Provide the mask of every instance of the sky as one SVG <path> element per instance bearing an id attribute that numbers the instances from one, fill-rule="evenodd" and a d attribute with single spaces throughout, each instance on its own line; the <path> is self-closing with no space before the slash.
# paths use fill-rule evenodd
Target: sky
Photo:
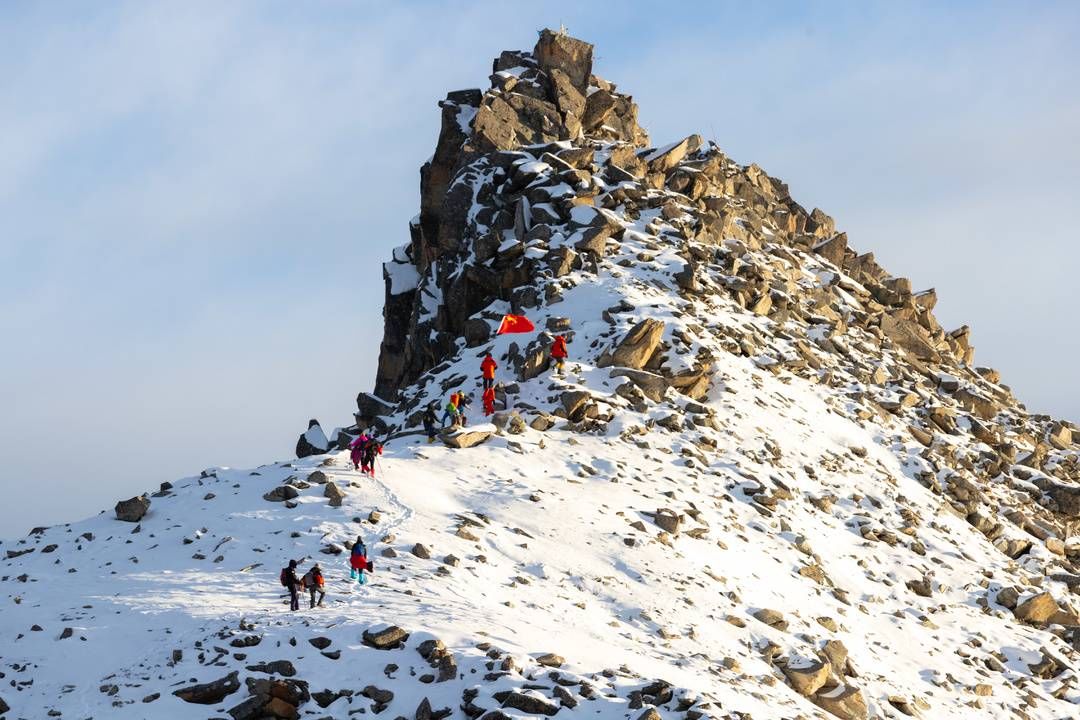
<path id="1" fill-rule="evenodd" d="M 479 3 L 237 2 L 0 3 L 0 492 L 0 539 L 93 514 L 123 499 L 210 466 L 246 467 L 289 457 L 312 416 L 328 428 L 350 424 L 356 393 L 372 388 L 381 332 L 382 262 L 408 238 L 407 223 L 418 210 L 419 167 L 433 152 L 440 118 L 436 103 L 448 90 L 486 86 L 492 58 L 502 49 L 531 49 L 540 28 L 561 26 L 596 45 L 594 70 L 636 98 L 641 122 L 658 145 L 699 131 L 741 163 L 755 162 L 787 183 L 795 200 L 830 213 L 858 251 L 873 251 L 885 269 L 939 292 L 938 318 L 948 328 L 971 324 L 977 363 L 995 367 L 1031 410 L 1080 421 L 1080 389 L 1073 380 L 1080 349 L 1080 299 L 1074 279 L 1080 250 L 1073 214 L 1080 190 L 1079 4 L 770 2 L 631 3 Z"/>

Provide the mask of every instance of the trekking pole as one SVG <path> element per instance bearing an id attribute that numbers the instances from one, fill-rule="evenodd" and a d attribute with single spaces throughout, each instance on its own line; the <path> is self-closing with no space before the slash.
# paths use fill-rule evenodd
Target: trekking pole
<path id="1" fill-rule="evenodd" d="M 379 473 L 385 477 L 386 475 L 385 470 L 384 470 L 382 465 L 381 464 L 381 460 L 380 460 L 377 455 L 376 459 L 376 463 L 378 467 L 379 471 Z"/>

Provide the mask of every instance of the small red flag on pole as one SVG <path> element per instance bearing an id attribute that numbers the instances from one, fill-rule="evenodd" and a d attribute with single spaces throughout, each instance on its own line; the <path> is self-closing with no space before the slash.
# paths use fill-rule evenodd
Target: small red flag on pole
<path id="1" fill-rule="evenodd" d="M 533 323 L 524 316 L 508 314 L 504 316 L 496 335 L 512 333 L 524 333 L 531 332 L 535 330 Z"/>

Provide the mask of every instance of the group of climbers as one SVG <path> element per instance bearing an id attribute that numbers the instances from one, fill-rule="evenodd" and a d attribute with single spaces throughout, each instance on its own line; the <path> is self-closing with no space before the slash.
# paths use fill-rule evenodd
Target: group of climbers
<path id="1" fill-rule="evenodd" d="M 288 566 L 281 570 L 280 579 L 282 585 L 289 590 L 291 611 L 299 610 L 299 593 L 306 589 L 310 595 L 310 608 L 321 607 L 325 596 L 325 582 L 320 566 L 316 564 L 300 578 L 297 574 L 298 561 L 290 560 Z M 383 446 L 373 434 L 365 430 L 349 444 L 350 458 L 355 469 L 374 477 L 376 458 L 383 453 Z M 480 365 L 483 409 L 487 417 L 495 412 L 495 382 L 498 365 L 490 351 L 485 353 Z M 468 424 L 465 413 L 471 404 L 471 396 L 460 390 L 454 390 L 444 408 L 441 425 L 445 427 L 462 427 Z M 368 558 L 368 551 L 361 535 L 357 537 L 349 555 L 350 579 L 361 585 L 367 584 L 366 573 L 373 571 L 373 564 Z M 566 337 L 556 334 L 550 347 L 549 356 L 552 372 L 562 374 L 568 354 Z M 432 401 L 425 409 L 422 418 L 423 427 L 429 443 L 433 443 L 438 435 L 437 403 Z M 532 329 L 531 323 L 524 327 Z"/>
<path id="2" fill-rule="evenodd" d="M 376 457 L 383 453 L 383 444 L 377 441 L 373 434 L 369 435 L 367 431 L 362 431 L 360 436 L 353 440 L 350 444 L 350 458 L 354 466 L 354 470 L 359 470 L 374 477 Z"/>
<path id="3" fill-rule="evenodd" d="M 320 565 L 317 563 L 306 573 L 300 578 L 297 574 L 298 560 L 290 560 L 288 566 L 281 570 L 280 579 L 281 584 L 290 592 L 290 611 L 299 610 L 299 595 L 301 591 L 306 589 L 310 595 L 310 608 L 322 606 L 325 595 L 325 582 Z"/>
<path id="4" fill-rule="evenodd" d="M 480 364 L 483 410 L 486 417 L 494 414 L 496 398 L 495 382 L 498 365 L 489 350 L 484 356 Z M 458 389 L 451 393 L 445 406 L 441 421 L 442 427 L 460 427 L 467 424 L 465 413 L 471 402 L 471 396 Z M 550 347 L 550 365 L 554 373 L 561 374 L 568 356 L 566 336 L 560 334 L 555 336 Z M 439 420 L 437 416 L 436 405 L 433 401 L 425 409 L 422 419 L 423 427 L 429 443 L 433 443 L 437 436 Z"/>
<path id="5" fill-rule="evenodd" d="M 280 583 L 288 590 L 290 598 L 290 611 L 297 611 L 300 607 L 300 593 L 305 590 L 309 593 L 310 603 L 308 608 L 322 607 L 326 595 L 325 580 L 320 565 L 317 563 L 302 576 L 298 576 L 297 569 L 301 561 L 290 560 L 288 566 L 280 571 Z M 362 585 L 366 584 L 367 580 L 365 573 L 374 571 L 373 563 L 368 559 L 368 552 L 362 536 L 358 535 L 350 553 L 350 578 Z"/>

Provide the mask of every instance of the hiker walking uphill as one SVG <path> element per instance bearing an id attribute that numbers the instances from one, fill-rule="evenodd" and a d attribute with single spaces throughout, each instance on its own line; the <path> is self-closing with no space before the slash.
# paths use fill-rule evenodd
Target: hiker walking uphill
<path id="1" fill-rule="evenodd" d="M 485 393 L 494 386 L 495 373 L 498 367 L 490 352 L 488 352 L 481 363 L 482 383 L 483 390 Z"/>
<path id="2" fill-rule="evenodd" d="M 376 456 L 382 454 L 383 445 L 365 431 L 361 435 L 350 443 L 350 458 L 354 466 L 354 470 L 358 470 L 373 477 Z"/>
<path id="3" fill-rule="evenodd" d="M 422 420 L 424 429 L 428 439 L 428 443 L 434 443 L 436 438 L 436 424 L 438 421 L 436 410 L 436 403 L 432 402 L 426 407 Z"/>
<path id="4" fill-rule="evenodd" d="M 494 387 L 489 387 L 484 391 L 482 401 L 483 399 L 483 407 L 485 416 L 489 416 L 495 413 L 495 391 Z"/>
<path id="5" fill-rule="evenodd" d="M 566 340 L 563 335 L 556 335 L 550 351 L 550 356 L 553 362 L 555 372 L 561 374 L 563 370 L 568 353 L 567 354 Z"/>
<path id="6" fill-rule="evenodd" d="M 370 439 L 365 431 L 362 431 L 360 436 L 353 440 L 349 445 L 350 451 L 350 459 L 354 466 L 354 470 L 358 470 L 364 454 L 364 449 Z"/>
<path id="7" fill-rule="evenodd" d="M 376 457 L 382 454 L 384 446 L 373 437 L 370 437 L 366 445 L 362 449 L 360 468 L 361 472 L 367 473 L 373 478 L 375 474 L 375 467 Z"/>
<path id="8" fill-rule="evenodd" d="M 280 581 L 283 586 L 287 588 L 290 594 L 290 610 L 295 611 L 299 610 L 299 590 L 301 586 L 301 582 L 296 573 L 296 569 L 298 564 L 296 560 L 290 560 L 288 566 L 282 569 L 280 575 Z"/>
<path id="9" fill-rule="evenodd" d="M 365 572 L 373 571 L 373 564 L 367 558 L 367 549 L 362 537 L 358 535 L 356 540 L 352 548 L 350 559 L 350 578 L 356 580 L 358 584 L 362 585 L 367 583 Z"/>
<path id="10" fill-rule="evenodd" d="M 301 579 L 303 587 L 307 589 L 310 595 L 310 608 L 314 608 L 316 604 L 321 607 L 326 594 L 324 589 L 325 583 L 320 566 L 316 563 Z M 316 603 L 316 596 L 318 593 L 318 600 Z"/>
<path id="11" fill-rule="evenodd" d="M 444 408 L 444 413 L 442 417 L 442 424 L 444 427 L 457 426 L 457 417 L 459 413 L 458 403 L 459 395 L 458 391 L 450 394 L 450 396 L 447 403 Z"/>
<path id="12" fill-rule="evenodd" d="M 454 427 L 463 426 L 467 423 L 464 412 L 470 406 L 471 400 L 469 396 L 463 392 L 458 391 L 451 394 L 443 415 L 443 422 L 444 426 Z M 447 420 L 450 421 L 448 425 Z"/>

